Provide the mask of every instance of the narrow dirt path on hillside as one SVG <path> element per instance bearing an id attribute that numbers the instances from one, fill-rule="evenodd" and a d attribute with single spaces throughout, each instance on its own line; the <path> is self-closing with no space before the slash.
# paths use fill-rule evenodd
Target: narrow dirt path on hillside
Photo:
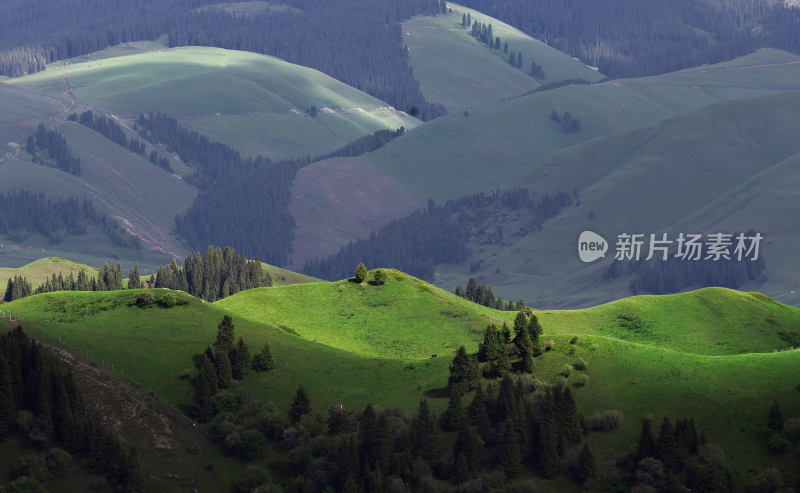
<path id="1" fill-rule="evenodd" d="M 69 99 L 70 103 L 69 107 L 64 110 L 65 114 L 71 112 L 77 105 L 77 100 L 74 95 L 73 89 L 71 85 L 69 80 L 69 76 L 65 74 L 62 79 L 65 89 L 64 94 L 63 92 L 62 97 Z"/>

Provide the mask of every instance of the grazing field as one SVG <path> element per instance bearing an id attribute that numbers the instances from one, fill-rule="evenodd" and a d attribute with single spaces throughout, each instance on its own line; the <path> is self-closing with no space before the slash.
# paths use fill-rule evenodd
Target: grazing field
<path id="1" fill-rule="evenodd" d="M 356 410 L 368 402 L 412 410 L 421 396 L 429 397 L 435 409 L 442 409 L 446 402 L 443 391 L 453 347 L 464 343 L 473 353 L 481 336 L 476 333 L 484 323 L 513 319 L 515 312 L 498 312 L 475 305 L 394 270 L 385 286 L 359 285 L 347 281 L 264 288 L 241 293 L 211 305 L 178 293 L 188 303 L 170 308 L 132 306 L 136 291 L 96 293 L 50 293 L 13 302 L 8 307 L 22 314 L 24 326 L 36 336 L 61 345 L 100 364 L 110 372 L 130 378 L 184 411 L 191 402 L 190 385 L 177 376 L 192 365 L 191 357 L 213 341 L 217 323 L 225 313 L 233 317 L 237 332 L 253 350 L 269 340 L 277 366 L 273 371 L 249 376 L 238 388 L 286 407 L 298 383 L 305 385 L 318 412 L 337 402 Z M 585 310 L 537 312 L 544 330 L 542 341 L 552 348 L 536 360 L 535 377 L 547 382 L 565 365 L 584 359 L 589 380 L 585 387 L 575 387 L 576 398 L 584 414 L 609 409 L 621 410 L 626 420 L 617 432 L 588 437 L 599 460 L 636 442 L 640 417 L 692 416 L 711 441 L 722 444 L 740 481 L 769 463 L 789 469 L 791 457 L 766 454 L 765 418 L 771 400 L 779 400 L 787 416 L 800 413 L 795 387 L 800 383 L 800 350 L 786 350 L 778 334 L 799 325 L 800 310 L 778 304 L 762 295 L 715 288 L 673 296 L 637 297 Z M 642 331 L 620 326 L 619 314 L 642 319 Z M 439 351 L 434 359 L 424 352 Z M 157 299 L 167 291 L 154 290 Z M 369 340 L 370 333 L 382 342 Z"/>
<path id="2" fill-rule="evenodd" d="M 541 194 L 574 186 L 579 191 L 580 205 L 568 208 L 538 230 L 515 237 L 513 224 L 508 224 L 508 240 L 503 245 L 471 245 L 476 253 L 470 262 L 483 261 L 478 272 L 469 273 L 469 264 L 436 267 L 442 285 L 450 287 L 474 275 L 499 288 L 494 291 L 505 298 L 512 293 L 537 306 L 589 306 L 598 302 L 630 295 L 628 277 L 615 286 L 603 283 L 602 270 L 612 262 L 611 258 L 591 264 L 582 264 L 576 256 L 576 237 L 584 229 L 600 233 L 614 244 L 617 235 L 626 232 L 656 233 L 669 232 L 730 233 L 752 229 L 762 232 L 766 239 L 761 251 L 767 270 L 761 277 L 744 285 L 744 289 L 762 291 L 783 301 L 796 303 L 797 277 L 795 256 L 800 244 L 786 211 L 796 209 L 797 195 L 792 186 L 798 179 L 797 155 L 800 149 L 796 136 L 800 123 L 800 92 L 792 92 L 733 102 L 721 103 L 641 129 L 599 138 L 540 159 L 504 185 L 510 190 L 524 185 Z M 768 195 L 782 189 L 782 202 Z M 699 176 L 703 179 L 687 180 L 686 176 Z M 758 189 L 747 186 L 760 182 Z"/>
<path id="3" fill-rule="evenodd" d="M 566 186 L 569 192 L 575 187 L 567 178 L 575 178 L 581 183 L 609 165 L 619 143 L 615 134 L 648 128 L 666 120 L 721 102 L 730 102 L 731 109 L 748 104 L 739 102 L 765 95 L 800 90 L 800 57 L 774 50 L 761 50 L 732 62 L 641 79 L 622 79 L 591 85 L 573 85 L 471 108 L 466 112 L 454 113 L 421 126 L 374 152 L 357 158 L 326 160 L 301 169 L 295 183 L 295 190 L 315 192 L 313 199 L 307 199 L 310 193 L 294 195 L 290 207 L 300 226 L 296 239 L 295 265 L 300 265 L 308 258 L 334 252 L 354 238 L 365 237 L 391 219 L 406 215 L 420 207 L 431 197 L 440 201 L 504 186 L 512 187 L 531 184 L 520 177 L 526 174 L 539 176 L 551 174 L 563 179 L 548 178 L 546 192 L 552 193 Z M 591 171 L 589 175 L 563 175 L 559 152 L 576 154 L 587 148 L 587 143 L 596 154 L 583 153 L 580 165 Z M 567 111 L 580 120 L 581 131 L 566 134 L 550 117 L 554 110 L 561 116 Z M 359 190 L 358 201 L 351 200 L 348 194 L 351 184 L 362 176 L 380 176 L 379 180 Z M 674 139 L 665 149 L 687 154 L 692 150 Z M 387 191 L 394 197 L 412 196 L 417 199 L 382 203 Z M 726 130 L 726 125 L 703 126 L 705 135 Z M 520 291 L 528 300 L 536 296 L 530 290 Z M 301 247 L 306 244 L 317 244 L 316 251 Z M 372 207 L 355 207 L 354 204 L 377 204 Z M 448 287 L 454 287 L 453 277 L 447 277 Z M 650 187 L 637 189 L 647 195 Z M 325 215 L 324 223 L 315 218 Z M 338 230 L 328 224 L 341 225 Z"/>
<path id="4" fill-rule="evenodd" d="M 152 51 L 54 67 L 39 73 L 7 82 L 44 94 L 74 107 L 70 110 L 82 110 L 88 107 L 99 108 L 120 116 L 134 117 L 151 111 L 167 113 L 213 140 L 225 142 L 246 155 L 258 154 L 277 159 L 319 154 L 331 151 L 362 136 L 383 128 L 415 127 L 421 122 L 388 106 L 381 101 L 314 70 L 289 63 L 276 58 L 252 53 L 205 47 L 187 47 Z"/>
<path id="5" fill-rule="evenodd" d="M 65 276 L 71 273 L 76 277 L 80 270 L 84 270 L 91 276 L 96 276 L 96 269 L 86 265 L 56 257 L 50 257 L 34 261 L 18 268 L 14 268 L 0 267 L 0 289 L 4 290 L 9 278 L 20 275 L 28 279 L 31 283 L 34 289 L 52 275 L 61 273 Z"/>
<path id="6" fill-rule="evenodd" d="M 561 52 L 496 19 L 457 4 L 447 3 L 454 11 L 449 14 L 416 17 L 403 23 L 403 39 L 409 50 L 409 61 L 420 84 L 426 99 L 445 105 L 450 112 L 459 112 L 469 107 L 520 95 L 548 83 L 566 79 L 585 79 L 591 81 L 601 79 L 603 75 Z M 462 14 L 471 15 L 471 20 L 492 25 L 494 35 L 501 38 L 501 49 L 491 49 L 470 35 L 470 28 L 461 26 Z M 509 54 L 504 52 L 503 43 L 508 43 L 508 50 L 523 54 L 523 67 L 517 68 L 509 64 Z M 529 75 L 531 61 L 543 66 L 544 78 L 535 79 Z"/>

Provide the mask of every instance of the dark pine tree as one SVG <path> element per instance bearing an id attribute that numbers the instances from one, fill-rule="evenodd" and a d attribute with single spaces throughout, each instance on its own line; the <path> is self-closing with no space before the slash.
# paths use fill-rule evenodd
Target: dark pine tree
<path id="1" fill-rule="evenodd" d="M 308 396 L 302 385 L 300 385 L 297 390 L 292 402 L 289 413 L 289 418 L 292 423 L 298 423 L 303 416 L 311 412 L 311 404 Z"/>

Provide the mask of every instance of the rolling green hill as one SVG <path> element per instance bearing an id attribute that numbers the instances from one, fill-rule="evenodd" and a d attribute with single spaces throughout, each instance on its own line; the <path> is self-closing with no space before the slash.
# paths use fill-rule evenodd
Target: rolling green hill
<path id="1" fill-rule="evenodd" d="M 332 253 L 352 239 L 368 236 L 372 229 L 423 206 L 428 197 L 442 200 L 499 187 L 507 183 L 528 184 L 517 180 L 516 175 L 533 170 L 544 174 L 555 167 L 547 165 L 558 160 L 552 154 L 601 137 L 651 126 L 661 121 L 719 102 L 733 101 L 800 88 L 800 57 L 773 50 L 761 50 L 755 53 L 727 63 L 641 79 L 623 79 L 592 85 L 574 85 L 473 108 L 466 114 L 456 114 L 438 119 L 414 130 L 371 154 L 352 159 L 325 160 L 301 170 L 295 182 L 295 197 L 290 207 L 301 227 L 297 235 L 293 264 L 300 265 L 306 258 Z M 579 133 L 565 133 L 549 118 L 553 110 L 563 113 L 569 111 L 582 122 Z M 376 177 L 363 187 L 355 199 L 346 193 L 350 184 L 361 176 Z M 314 243 L 318 245 L 314 250 L 304 246 Z M 391 201 L 381 200 L 387 196 L 397 197 Z M 591 167 L 597 157 L 585 164 Z"/>
<path id="2" fill-rule="evenodd" d="M 800 148 L 795 137 L 799 125 L 800 93 L 794 92 L 714 105 L 652 126 L 593 140 L 541 159 L 505 185 L 510 189 L 525 185 L 541 193 L 574 185 L 579 192 L 580 206 L 568 208 L 541 229 L 516 236 L 512 224 L 508 224 L 508 240 L 502 245 L 474 245 L 475 257 L 469 261 L 483 260 L 480 271 L 470 274 L 467 265 L 437 267 L 443 285 L 454 285 L 473 275 L 493 285 L 501 296 L 526 294 L 525 300 L 540 306 L 589 306 L 601 300 L 629 296 L 628 278 L 610 282 L 603 280 L 601 272 L 612 260 L 587 265 L 579 262 L 574 248 L 577 235 L 586 228 L 601 234 L 613 243 L 619 233 L 699 232 L 710 233 L 752 229 L 763 231 L 768 241 L 762 251 L 768 269 L 764 276 L 744 286 L 748 289 L 762 290 L 785 301 L 798 300 L 789 292 L 797 288 L 793 256 L 800 246 L 784 212 L 797 203 L 790 184 L 797 180 L 798 168 L 792 165 Z M 784 189 L 785 202 L 776 201 L 770 191 Z M 756 189 L 747 186 L 753 183 L 761 183 Z"/>
<path id="3" fill-rule="evenodd" d="M 326 153 L 378 129 L 417 126 L 420 122 L 376 99 L 319 72 L 264 55 L 206 47 L 187 47 L 152 51 L 111 58 L 98 58 L 80 63 L 64 64 L 30 76 L 6 82 L 46 94 L 70 107 L 71 112 L 89 107 L 100 108 L 117 115 L 132 117 L 151 111 L 159 111 L 179 118 L 181 122 L 214 140 L 232 145 L 245 155 L 262 155 L 277 159 Z M 313 118 L 308 112 L 313 105 L 319 110 Z"/>
<path id="4" fill-rule="evenodd" d="M 511 320 L 515 314 L 484 309 L 394 270 L 385 286 L 364 286 L 345 281 L 267 288 L 244 292 L 211 305 L 179 293 L 189 303 L 170 308 L 132 306 L 134 292 L 86 293 L 54 293 L 21 299 L 7 306 L 23 316 L 23 324 L 34 335 L 63 346 L 137 382 L 178 407 L 190 404 L 190 387 L 176 376 L 191 364 L 191 357 L 211 342 L 222 314 L 232 315 L 237 331 L 253 349 L 268 339 L 277 364 L 275 371 L 248 376 L 241 389 L 286 406 L 298 382 L 308 389 L 316 410 L 338 402 L 356 409 L 369 401 L 411 409 L 422 395 L 430 397 L 435 408 L 441 409 L 445 403 L 438 390 L 445 384 L 452 347 L 465 343 L 473 352 L 480 337 L 476 330 L 489 321 Z M 715 288 L 677 295 L 636 297 L 584 310 L 537 312 L 544 329 L 543 341 L 551 340 L 553 349 L 536 360 L 535 377 L 548 381 L 565 364 L 582 357 L 588 365 L 589 384 L 574 391 L 584 413 L 617 408 L 627 417 L 619 432 L 589 436 L 599 461 L 635 442 L 641 416 L 693 416 L 712 441 L 724 446 L 739 481 L 768 464 L 791 470 L 790 457 L 765 455 L 765 417 L 770 401 L 779 400 L 788 416 L 800 413 L 795 387 L 800 380 L 800 350 L 772 352 L 786 347 L 777 334 L 799 326 L 800 310 L 776 303 L 762 295 Z M 645 330 L 629 331 L 618 324 L 620 314 L 642 318 Z M 578 336 L 575 346 L 567 341 Z M 154 290 L 157 298 L 165 291 Z"/>
<path id="5" fill-rule="evenodd" d="M 460 5 L 448 3 L 453 12 L 432 17 L 417 17 L 403 23 L 404 41 L 409 51 L 409 61 L 420 84 L 426 99 L 444 104 L 450 112 L 460 112 L 465 108 L 519 95 L 551 82 L 567 79 L 584 79 L 596 82 L 603 75 L 559 51 L 494 18 Z M 509 56 L 503 49 L 491 50 L 468 34 L 471 29 L 461 26 L 462 14 L 471 15 L 471 20 L 492 25 L 494 34 L 509 45 L 509 50 L 523 55 L 524 66 L 520 69 L 509 65 Z M 535 80 L 528 74 L 532 60 L 543 67 L 545 75 L 541 80 Z"/>
<path id="6" fill-rule="evenodd" d="M 5 287 L 9 278 L 19 275 L 29 279 L 34 289 L 53 274 L 63 273 L 65 276 L 72 272 L 76 277 L 80 270 L 85 270 L 91 276 L 96 275 L 96 269 L 89 266 L 60 258 L 54 257 L 40 259 L 17 268 L 0 267 L 0 286 Z"/>

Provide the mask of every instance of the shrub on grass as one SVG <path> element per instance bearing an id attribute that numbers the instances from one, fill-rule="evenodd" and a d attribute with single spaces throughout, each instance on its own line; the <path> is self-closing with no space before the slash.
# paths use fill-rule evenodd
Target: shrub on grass
<path id="1" fill-rule="evenodd" d="M 379 269 L 375 271 L 374 276 L 374 283 L 377 285 L 384 285 L 387 279 L 387 275 L 385 271 L 381 269 Z"/>
<path id="2" fill-rule="evenodd" d="M 573 379 L 573 385 L 577 387 L 582 387 L 586 386 L 589 380 L 589 379 L 588 375 L 584 374 L 577 374 Z"/>
<path id="3" fill-rule="evenodd" d="M 177 298 L 174 293 L 166 293 L 162 295 L 159 301 L 160 306 L 167 308 L 171 308 L 177 305 Z"/>
<path id="4" fill-rule="evenodd" d="M 573 345 L 577 344 L 578 340 L 578 336 L 574 336 L 574 337 L 570 339 L 569 343 L 572 345 Z"/>
<path id="5" fill-rule="evenodd" d="M 191 378 L 195 372 L 191 369 L 185 369 L 183 370 L 182 370 L 179 376 L 180 381 L 181 380 L 187 380 Z"/>
<path id="6" fill-rule="evenodd" d="M 579 357 L 575 363 L 573 365 L 574 369 L 580 371 L 586 371 L 588 367 L 584 359 Z"/>
<path id="7" fill-rule="evenodd" d="M 564 365 L 563 365 L 558 375 L 560 375 L 566 378 L 568 378 L 571 374 L 573 370 L 573 369 L 572 365 L 566 364 Z"/>
<path id="8" fill-rule="evenodd" d="M 155 302 L 155 298 L 154 293 L 147 291 L 136 294 L 135 301 L 136 306 L 143 307 L 149 306 Z"/>

